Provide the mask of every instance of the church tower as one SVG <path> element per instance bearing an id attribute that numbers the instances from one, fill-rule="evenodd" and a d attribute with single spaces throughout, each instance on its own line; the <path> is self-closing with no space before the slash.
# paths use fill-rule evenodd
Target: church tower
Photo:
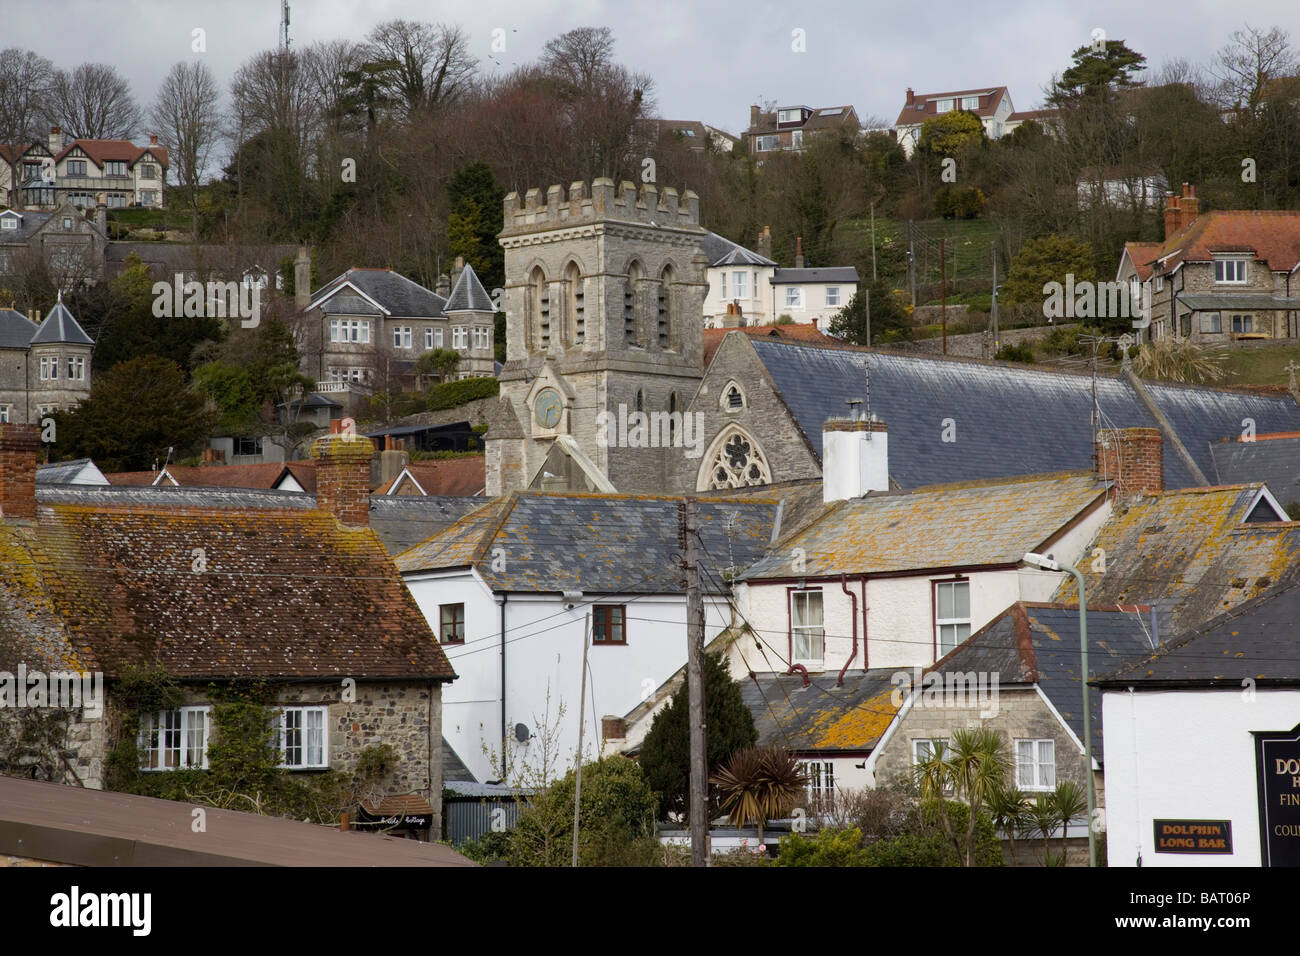
<path id="1" fill-rule="evenodd" d="M 600 178 L 590 184 L 552 185 L 545 193 L 530 188 L 522 201 L 514 191 L 504 198 L 504 228 L 498 238 L 505 250 L 507 359 L 500 375 L 500 399 L 486 436 L 487 494 L 494 495 L 525 488 L 564 490 L 675 493 L 676 458 L 692 451 L 683 441 L 680 419 L 703 375 L 702 310 L 707 288 L 707 261 L 700 249 L 699 199 L 695 192 L 642 186 Z"/>

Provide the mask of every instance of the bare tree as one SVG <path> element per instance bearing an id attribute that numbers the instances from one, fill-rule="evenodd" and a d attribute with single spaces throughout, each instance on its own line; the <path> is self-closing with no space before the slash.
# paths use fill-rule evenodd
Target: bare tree
<path id="1" fill-rule="evenodd" d="M 571 30 L 546 42 L 541 59 L 542 65 L 550 75 L 564 80 L 577 89 L 590 92 L 595 90 L 599 81 L 612 65 L 612 55 L 615 41 L 610 27 L 584 27 Z"/>
<path id="2" fill-rule="evenodd" d="M 18 187 L 18 152 L 40 136 L 48 94 L 54 78 L 54 70 L 52 62 L 31 51 L 16 47 L 0 50 L 0 144 L 12 146 L 7 161 L 9 168 L 13 206 L 21 206 L 22 200 L 21 191 Z"/>
<path id="3" fill-rule="evenodd" d="M 461 98 L 472 84 L 478 61 L 469 53 L 469 37 L 462 27 L 396 19 L 377 25 L 368 36 L 367 48 L 370 59 L 388 64 L 388 92 L 402 107 L 406 118 L 422 112 L 436 110 Z"/>
<path id="4" fill-rule="evenodd" d="M 99 139 L 128 139 L 134 135 L 142 118 L 141 110 L 135 101 L 128 81 L 111 64 L 85 63 L 76 67 L 71 73 L 61 70 L 56 71 L 52 83 L 48 119 L 76 138 Z"/>
<path id="5" fill-rule="evenodd" d="M 1257 112 L 1271 82 L 1286 77 L 1293 76 L 1297 69 L 1297 58 L 1290 46 L 1288 33 L 1276 26 L 1266 30 L 1246 25 L 1244 30 L 1233 31 L 1229 42 L 1218 53 L 1212 72 L 1220 82 L 1221 106 L 1244 107 L 1252 113 Z"/>
<path id="6" fill-rule="evenodd" d="M 161 143 L 168 148 L 170 164 L 179 185 L 185 189 L 192 214 L 194 231 L 197 236 L 199 187 L 213 146 L 218 138 L 220 129 L 219 92 L 210 70 L 203 62 L 176 62 L 168 72 L 151 111 L 150 118 L 158 133 Z"/>

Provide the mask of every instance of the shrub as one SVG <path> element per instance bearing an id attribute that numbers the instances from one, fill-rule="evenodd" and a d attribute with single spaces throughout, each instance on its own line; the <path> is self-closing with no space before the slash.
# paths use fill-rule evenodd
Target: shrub
<path id="1" fill-rule="evenodd" d="M 824 828 L 811 838 L 797 833 L 781 838 L 780 849 L 776 865 L 784 867 L 856 867 L 873 865 L 869 860 L 867 850 L 861 846 L 862 834 L 858 828 L 844 829 Z"/>
<path id="2" fill-rule="evenodd" d="M 442 383 L 430 387 L 426 393 L 425 410 L 435 411 L 453 408 L 474 400 L 496 396 L 499 392 L 499 381 L 492 377 L 477 377 Z"/>
<path id="3" fill-rule="evenodd" d="M 993 357 L 998 360 L 1026 363 L 1033 363 L 1034 357 L 1032 348 L 1026 344 L 1014 344 L 1003 346 Z"/>

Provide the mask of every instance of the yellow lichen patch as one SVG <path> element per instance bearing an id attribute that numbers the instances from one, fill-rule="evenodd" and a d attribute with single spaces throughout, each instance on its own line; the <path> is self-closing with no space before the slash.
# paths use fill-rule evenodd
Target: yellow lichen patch
<path id="1" fill-rule="evenodd" d="M 809 738 L 813 740 L 815 749 L 858 749 L 873 746 L 885 732 L 897 713 L 898 708 L 893 703 L 894 690 L 887 690 L 842 712 L 828 712 L 810 729 Z"/>

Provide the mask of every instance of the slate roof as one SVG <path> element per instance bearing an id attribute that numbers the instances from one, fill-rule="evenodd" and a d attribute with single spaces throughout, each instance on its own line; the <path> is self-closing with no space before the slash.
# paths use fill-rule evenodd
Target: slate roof
<path id="1" fill-rule="evenodd" d="M 843 415 L 847 398 L 864 398 L 870 378 L 870 410 L 889 426 L 890 475 L 902 488 L 912 488 L 945 481 L 968 480 L 1092 467 L 1094 440 L 1091 430 L 1091 379 L 1088 375 L 1019 366 L 1000 362 L 921 356 L 849 347 L 826 348 L 757 337 L 751 344 L 819 460 L 823 425 L 828 418 Z M 1291 397 L 1192 386 L 1146 383 L 1147 390 L 1203 472 L 1212 472 L 1208 442 L 1240 431 L 1242 418 L 1253 418 L 1258 432 L 1300 431 L 1300 408 Z M 1129 381 L 1119 376 L 1098 376 L 1098 400 L 1104 427 L 1157 427 Z M 1195 484 L 1178 455 L 1165 446 L 1164 473 L 1166 487 L 1179 488 Z M 943 420 L 952 418 L 957 441 L 942 442 Z"/>
<path id="2" fill-rule="evenodd" d="M 490 296 L 485 289 L 471 266 L 466 263 L 452 288 L 443 308 L 443 312 L 471 311 L 495 313 L 496 309 Z"/>
<path id="3" fill-rule="evenodd" d="M 777 268 L 770 281 L 771 285 L 840 282 L 859 282 L 859 276 L 854 266 L 842 267 L 794 268 Z"/>
<path id="4" fill-rule="evenodd" d="M 1170 634 L 1186 630 L 1252 598 L 1280 580 L 1289 567 L 1300 561 L 1300 522 L 1246 523 L 1262 485 L 1233 486 L 1187 489 L 1134 498 L 1107 520 L 1087 549 L 1090 556 L 1097 547 L 1105 554 L 1104 571 L 1088 557 L 1080 564 L 1090 604 L 1144 604 L 1156 606 L 1162 632 Z M 1079 600 L 1073 577 L 1065 577 L 1053 600 L 1069 603 Z"/>
<path id="5" fill-rule="evenodd" d="M 6 212 L 15 212 L 20 218 L 18 229 L 0 231 L 0 244 L 8 244 L 24 242 L 43 227 L 55 213 L 51 212 L 43 212 L 27 209 L 20 210 L 6 210 Z"/>
<path id="6" fill-rule="evenodd" d="M 680 498 L 631 495 L 564 494 L 521 492 L 505 496 L 393 560 L 403 574 L 472 566 L 493 591 L 556 593 L 571 589 L 592 593 L 650 594 L 682 592 L 677 514 Z M 702 588 L 716 594 L 725 586 L 721 578 L 728 567 L 744 568 L 758 557 L 769 544 L 777 499 L 739 501 L 701 497 L 699 508 L 699 530 L 704 552 L 701 559 L 713 573 L 702 574 Z"/>
<path id="7" fill-rule="evenodd" d="M 979 108 L 967 111 L 981 117 L 991 117 L 995 114 L 1003 98 L 1009 95 L 1007 87 L 1000 86 L 936 93 L 914 94 L 913 106 L 903 104 L 894 126 L 920 125 L 926 119 L 938 116 L 937 109 L 929 109 L 928 105 L 936 100 L 966 96 L 977 96 L 981 98 Z M 960 107 L 960 103 L 955 103 L 954 110 Z"/>
<path id="8" fill-rule="evenodd" d="M 1219 686 L 1239 692 L 1248 679 L 1262 686 L 1270 684 L 1293 686 L 1300 684 L 1300 656 L 1297 652 L 1296 633 L 1300 623 L 1300 575 L 1294 567 L 1285 580 L 1253 599 L 1165 643 L 1159 651 L 1095 680 L 1100 686 L 1133 685 L 1139 688 L 1189 686 Z"/>
<path id="9" fill-rule="evenodd" d="M 1210 444 L 1210 453 L 1214 470 L 1211 474 L 1217 482 L 1228 483 L 1264 482 L 1280 504 L 1286 507 L 1289 503 L 1300 502 L 1300 433 L 1284 433 L 1275 435 L 1257 434 L 1254 441 L 1243 441 L 1239 439 L 1227 439 Z"/>
<path id="10" fill-rule="evenodd" d="M 461 759 L 447 739 L 442 737 L 442 759 L 444 788 L 447 784 L 456 782 L 467 783 L 477 783 L 476 778 Z"/>
<path id="11" fill-rule="evenodd" d="M 456 458 L 436 459 L 408 463 L 404 470 L 419 485 L 418 489 L 407 480 L 402 482 L 397 491 L 397 496 L 416 495 L 435 495 L 459 497 L 480 496 L 484 493 L 486 485 L 485 455 L 473 455 Z M 394 486 L 403 477 L 400 475 L 392 481 L 376 490 L 377 495 L 390 495 Z"/>
<path id="12" fill-rule="evenodd" d="M 1078 605 L 1018 602 L 926 671 L 946 676 L 972 672 L 998 675 L 999 686 L 1037 684 L 1079 740 L 1084 740 Z M 1102 606 L 1089 603 L 1088 613 L 1089 676 L 1093 678 L 1151 654 L 1159 639 L 1149 620 L 1150 608 L 1143 606 Z M 1101 761 L 1104 750 L 1101 701 L 1094 693 L 1090 702 L 1090 719 L 1094 757 Z"/>
<path id="13" fill-rule="evenodd" d="M 834 503 L 804 529 L 782 539 L 773 550 L 741 575 L 744 580 L 778 579 L 916 571 L 929 569 L 1019 564 L 1024 554 L 1048 543 L 1063 528 L 1103 499 L 1107 486 L 1088 473 L 1069 473 L 1028 478 L 936 486 L 906 493 L 876 494 Z M 792 572 L 791 553 L 802 548 L 803 570 L 797 576 Z"/>
<path id="14" fill-rule="evenodd" d="M 812 675 L 806 688 L 800 676 L 768 673 L 739 676 L 742 697 L 754 720 L 760 745 L 780 745 L 798 754 L 870 751 L 875 746 L 896 715 L 898 708 L 892 703 L 895 687 L 891 679 L 899 668 L 877 668 L 872 670 L 846 673 L 843 685 L 837 686 L 835 673 Z"/>
<path id="15" fill-rule="evenodd" d="M 390 318 L 423 317 L 443 316 L 446 301 L 443 297 L 408 278 L 387 268 L 359 268 L 353 267 L 312 294 L 312 306 L 323 306 L 322 300 L 328 298 L 346 283 L 350 283 L 387 310 Z M 337 312 L 332 301 L 324 311 Z"/>
<path id="16" fill-rule="evenodd" d="M 316 507 L 313 495 L 295 492 L 270 490 L 178 487 L 170 485 L 114 485 L 102 486 L 88 485 L 46 484 L 42 482 L 36 486 L 38 503 L 59 503 L 98 507 L 141 506 L 155 508 L 259 509 L 257 508 L 307 510 Z"/>
<path id="17" fill-rule="evenodd" d="M 93 345 L 94 341 L 87 335 L 67 308 L 62 304 L 60 292 L 59 300 L 44 319 L 31 341 L 32 345 L 57 343 Z"/>
<path id="18" fill-rule="evenodd" d="M 1215 311 L 1223 309 L 1262 310 L 1291 310 L 1300 309 L 1300 297 L 1292 297 L 1278 296 L 1267 293 L 1221 293 L 1196 294 L 1176 293 L 1175 298 L 1178 303 L 1194 311 Z"/>
<path id="19" fill-rule="evenodd" d="M 775 267 L 776 262 L 742 246 L 713 232 L 707 232 L 698 242 L 711 267 L 727 265 L 751 265 L 763 267 Z"/>
<path id="20" fill-rule="evenodd" d="M 72 460 L 38 465 L 36 475 L 36 483 L 61 484 L 71 483 L 80 478 L 89 478 L 88 484 L 101 487 L 107 484 L 106 478 L 101 482 L 102 475 L 89 457 Z"/>
<path id="21" fill-rule="evenodd" d="M 0 309 L 0 348 L 29 349 L 32 338 L 40 327 L 21 313 L 12 309 Z"/>
<path id="22" fill-rule="evenodd" d="M 181 505 L 173 496 L 165 509 L 120 501 L 118 505 L 65 503 L 74 495 L 67 486 L 40 489 L 35 527 L 0 523 L 0 603 L 9 619 L 0 619 L 0 650 L 9 665 L 25 659 L 102 671 L 111 680 L 131 665 L 160 666 L 179 679 L 271 678 L 453 680 L 453 669 L 373 532 L 343 528 L 332 515 L 312 510 Z M 194 570 L 194 549 L 203 550 L 207 569 Z M 99 488 L 78 497 L 92 501 L 112 490 Z M 155 501 L 167 500 L 157 491 L 150 491 Z"/>
<path id="23" fill-rule="evenodd" d="M 413 496 L 393 496 L 375 494 L 370 498 L 370 526 L 380 538 L 389 554 L 396 555 L 413 547 L 441 532 L 472 511 L 482 508 L 487 500 L 481 497 L 457 497 L 445 495 Z"/>

